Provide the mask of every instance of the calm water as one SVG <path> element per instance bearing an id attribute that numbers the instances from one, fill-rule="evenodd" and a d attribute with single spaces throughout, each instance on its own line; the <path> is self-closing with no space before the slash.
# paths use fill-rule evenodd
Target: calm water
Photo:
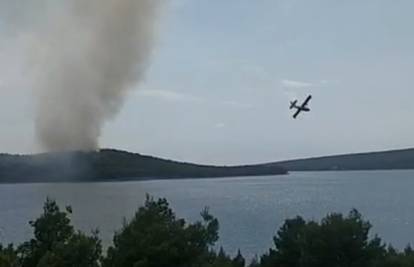
<path id="1" fill-rule="evenodd" d="M 74 210 L 73 219 L 75 226 L 86 231 L 99 227 L 102 238 L 106 244 L 110 243 L 113 232 L 119 228 L 124 217 L 131 217 L 136 208 L 143 203 L 146 192 L 158 197 L 166 197 L 178 215 L 193 221 L 199 218 L 199 213 L 205 206 L 209 206 L 211 211 L 220 220 L 220 243 L 229 253 L 235 253 L 238 247 L 248 257 L 264 252 L 271 246 L 273 234 L 285 219 L 297 215 L 301 215 L 309 219 L 319 219 L 329 212 L 347 212 L 352 208 L 356 208 L 374 224 L 373 232 L 379 234 L 387 242 L 401 248 L 410 242 L 414 242 L 414 171 L 373 171 L 369 172 L 309 172 L 293 173 L 287 176 L 277 176 L 217 179 L 154 181 L 115 183 L 26 184 L 8 185 L 0 185 L 0 241 L 4 243 L 11 242 L 19 242 L 32 236 L 28 221 L 35 218 L 41 213 L 44 200 L 48 196 L 57 200 L 61 206 L 71 204 Z"/>

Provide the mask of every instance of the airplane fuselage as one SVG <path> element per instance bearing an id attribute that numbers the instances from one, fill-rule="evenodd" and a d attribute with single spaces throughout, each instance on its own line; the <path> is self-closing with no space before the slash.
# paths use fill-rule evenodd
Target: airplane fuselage
<path id="1" fill-rule="evenodd" d="M 310 108 L 308 108 L 308 104 L 312 97 L 310 94 L 307 99 L 304 101 L 302 105 L 297 105 L 297 101 L 299 100 L 291 101 L 290 104 L 290 109 L 294 109 L 293 108 L 297 109 L 294 115 L 293 116 L 294 119 L 296 119 L 298 115 L 302 112 L 309 112 L 310 110 Z"/>
<path id="2" fill-rule="evenodd" d="M 302 106 L 292 105 L 291 109 L 292 108 L 297 108 L 295 109 L 302 111 L 307 112 L 311 111 L 309 110 L 311 109 L 306 106 Z"/>

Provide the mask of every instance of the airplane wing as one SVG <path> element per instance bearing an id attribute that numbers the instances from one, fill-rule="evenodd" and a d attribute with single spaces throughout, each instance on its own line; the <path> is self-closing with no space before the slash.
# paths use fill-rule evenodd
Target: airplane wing
<path id="1" fill-rule="evenodd" d="M 295 120 L 301 111 L 299 108 L 293 116 L 293 117 Z"/>
<path id="2" fill-rule="evenodd" d="M 305 107 L 312 98 L 312 95 L 309 95 L 308 97 L 302 105 L 302 107 Z"/>

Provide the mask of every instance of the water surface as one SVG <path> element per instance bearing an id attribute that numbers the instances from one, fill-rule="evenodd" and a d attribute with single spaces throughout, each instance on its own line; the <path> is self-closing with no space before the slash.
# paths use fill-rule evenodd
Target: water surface
<path id="1" fill-rule="evenodd" d="M 129 218 L 144 200 L 146 193 L 159 197 L 166 197 L 178 215 L 193 221 L 200 218 L 199 213 L 207 205 L 220 222 L 220 243 L 229 253 L 235 253 L 239 247 L 247 257 L 262 253 L 272 245 L 272 236 L 278 227 L 283 223 L 284 219 L 299 215 L 309 219 L 319 219 L 329 212 L 348 212 L 355 207 L 374 225 L 372 233 L 377 233 L 386 241 L 400 248 L 414 241 L 414 171 L 353 171 L 351 172 L 296 172 L 286 176 L 278 176 L 202 179 L 170 180 L 157 180 L 137 182 L 107 183 L 10 184 L 0 184 L 0 243 L 19 242 L 31 237 L 31 230 L 27 222 L 35 218 L 42 212 L 43 203 L 48 196 L 57 200 L 62 207 L 69 204 L 73 207 L 74 212 L 72 216 L 75 226 L 87 232 L 98 227 L 105 244 L 110 244 L 113 233 L 121 226 L 124 217 Z"/>

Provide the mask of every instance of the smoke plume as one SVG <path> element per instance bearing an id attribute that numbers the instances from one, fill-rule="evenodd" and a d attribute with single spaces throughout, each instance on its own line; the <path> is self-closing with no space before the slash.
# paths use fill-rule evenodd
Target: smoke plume
<path id="1" fill-rule="evenodd" d="M 98 140 L 104 123 L 119 112 L 127 92 L 143 78 L 151 54 L 159 6 L 158 0 L 69 0 L 60 2 L 47 10 L 47 23 L 41 24 L 35 32 L 34 52 L 35 76 L 34 89 L 37 101 L 35 127 L 40 142 L 43 148 L 48 151 L 77 150 L 93 150 L 98 148 Z"/>

